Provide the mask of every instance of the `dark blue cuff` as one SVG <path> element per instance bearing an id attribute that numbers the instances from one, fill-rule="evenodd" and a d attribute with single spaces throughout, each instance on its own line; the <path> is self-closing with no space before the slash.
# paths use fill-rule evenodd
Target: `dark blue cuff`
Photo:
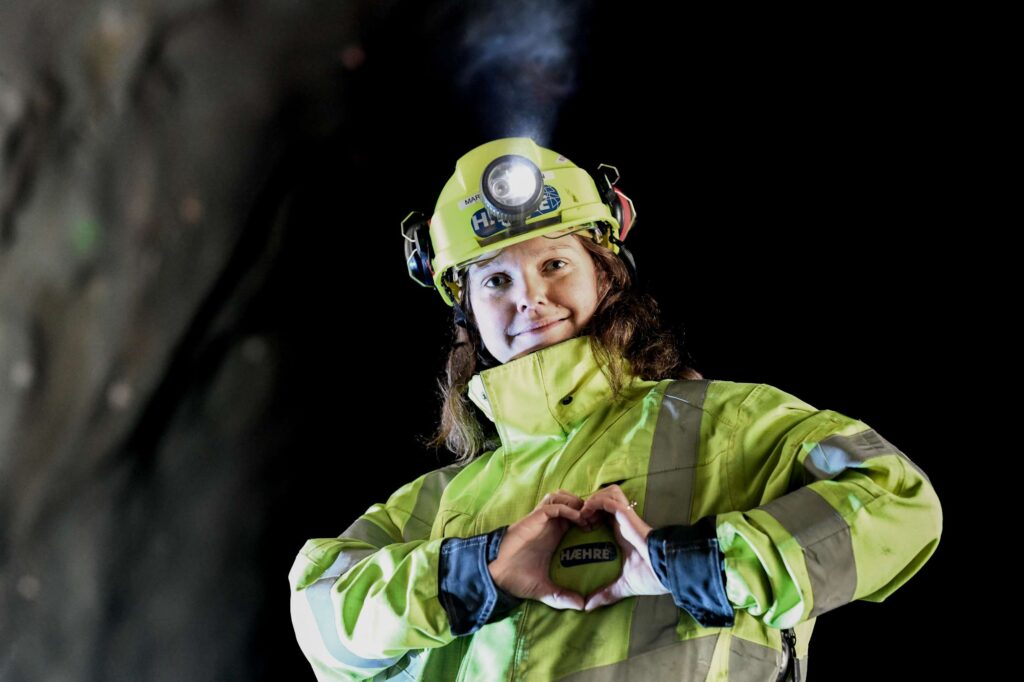
<path id="1" fill-rule="evenodd" d="M 508 593 L 495 585 L 488 569 L 488 564 L 497 557 L 499 546 L 508 526 L 504 526 L 488 533 L 464 538 L 447 538 L 442 542 L 439 563 L 439 599 L 449 618 L 452 634 L 456 636 L 472 634 L 485 624 L 504 618 L 524 600 Z"/>
<path id="2" fill-rule="evenodd" d="M 652 530 L 647 541 L 652 566 L 657 577 L 670 592 L 676 605 L 685 610 L 703 627 L 731 627 L 734 623 L 734 611 L 726 595 L 725 586 L 724 556 L 718 546 L 715 516 L 709 516 L 701 519 L 692 526 L 672 525 Z"/>

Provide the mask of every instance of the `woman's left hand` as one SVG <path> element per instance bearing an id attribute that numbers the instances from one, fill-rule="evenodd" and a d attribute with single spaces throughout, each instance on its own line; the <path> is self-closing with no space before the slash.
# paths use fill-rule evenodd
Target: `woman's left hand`
<path id="1" fill-rule="evenodd" d="M 669 592 L 657 577 L 651 565 L 647 544 L 647 538 L 652 529 L 632 508 L 620 487 L 615 483 L 599 490 L 588 498 L 581 509 L 581 517 L 591 528 L 601 521 L 602 512 L 608 514 L 622 557 L 622 570 L 620 576 L 613 582 L 585 596 L 584 610 L 588 612 L 605 605 L 611 604 L 630 596 L 669 594 Z"/>

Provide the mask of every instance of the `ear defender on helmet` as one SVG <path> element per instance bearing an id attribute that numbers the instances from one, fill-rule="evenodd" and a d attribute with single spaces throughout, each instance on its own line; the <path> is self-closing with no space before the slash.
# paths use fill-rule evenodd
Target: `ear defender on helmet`
<path id="1" fill-rule="evenodd" d="M 411 211 L 401 223 L 402 234 L 405 241 L 404 248 L 407 267 L 410 277 L 419 284 L 428 288 L 434 288 L 433 275 L 431 268 L 431 262 L 433 258 L 432 247 L 429 236 L 429 222 L 421 211 Z"/>
<path id="2" fill-rule="evenodd" d="M 428 219 L 419 211 L 411 211 L 401 223 L 406 264 L 410 277 L 421 286 L 437 289 L 446 303 L 455 309 L 456 324 L 467 327 L 467 317 L 459 302 L 463 293 L 460 275 L 470 264 L 503 248 L 540 236 L 557 238 L 589 228 L 598 243 L 621 257 L 634 284 L 637 280 L 634 259 L 622 243 L 635 221 L 636 212 L 631 200 L 615 187 L 620 175 L 615 167 L 601 163 L 593 176 L 572 161 L 526 137 L 494 139 L 462 155 L 439 197 L 432 216 Z"/>
<path id="3" fill-rule="evenodd" d="M 434 258 L 429 232 L 430 221 L 419 211 L 411 211 L 401 223 L 402 236 L 405 240 L 404 247 L 406 264 L 409 275 L 417 283 L 424 287 L 434 289 L 434 275 L 431 265 Z M 468 324 L 468 319 L 462 307 L 457 300 L 453 300 L 455 312 L 455 323 L 465 328 Z"/>
<path id="4" fill-rule="evenodd" d="M 597 174 L 601 179 L 600 188 L 602 199 L 609 207 L 613 216 L 620 226 L 619 236 L 609 235 L 609 241 L 618 247 L 620 257 L 627 268 L 632 286 L 637 284 L 637 273 L 634 257 L 623 243 L 628 233 L 635 222 L 635 209 L 631 200 L 615 186 L 621 177 L 616 167 L 606 164 L 599 164 Z M 614 171 L 614 180 L 610 175 Z"/>

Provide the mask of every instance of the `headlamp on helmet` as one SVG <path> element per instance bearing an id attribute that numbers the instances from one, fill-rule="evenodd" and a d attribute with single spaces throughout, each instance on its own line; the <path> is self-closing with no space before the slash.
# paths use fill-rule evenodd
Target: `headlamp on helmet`
<path id="1" fill-rule="evenodd" d="M 535 164 L 525 157 L 513 153 L 494 159 L 483 172 L 481 192 L 483 203 L 493 217 L 501 221 L 516 223 L 524 222 L 525 218 L 537 210 L 543 197 L 543 176 Z"/>

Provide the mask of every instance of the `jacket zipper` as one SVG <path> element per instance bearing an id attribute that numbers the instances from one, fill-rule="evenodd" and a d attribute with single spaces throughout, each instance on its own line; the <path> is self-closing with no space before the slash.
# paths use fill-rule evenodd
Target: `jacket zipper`
<path id="1" fill-rule="evenodd" d="M 522 606 L 522 611 L 513 650 L 513 656 L 512 665 L 510 670 L 508 682 L 514 682 L 520 678 L 520 650 L 523 645 L 523 640 L 525 636 L 526 622 L 531 600 L 527 599 Z"/>
<path id="2" fill-rule="evenodd" d="M 795 631 L 792 629 L 786 629 L 781 632 L 784 645 L 784 664 L 783 669 L 775 682 L 786 682 L 791 680 L 794 682 L 799 682 L 799 666 L 796 654 L 796 646 Z"/>

